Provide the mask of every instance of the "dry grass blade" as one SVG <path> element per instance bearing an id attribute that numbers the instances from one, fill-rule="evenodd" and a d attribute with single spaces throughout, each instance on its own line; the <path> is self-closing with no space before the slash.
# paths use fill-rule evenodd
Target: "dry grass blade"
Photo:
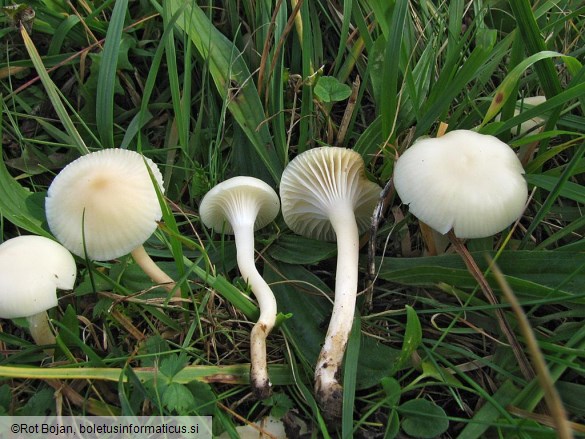
<path id="1" fill-rule="evenodd" d="M 555 387 L 537 340 L 529 322 L 521 306 L 498 266 L 494 263 L 492 266 L 493 273 L 505 296 L 517 318 L 519 329 L 526 341 L 526 344 L 537 372 L 536 377 L 544 392 L 545 401 L 551 413 L 551 417 L 557 430 L 558 437 L 562 439 L 568 439 L 573 438 L 573 433 L 567 418 L 567 414 L 560 397 Z"/>
<path id="2" fill-rule="evenodd" d="M 527 381 L 531 381 L 535 377 L 535 373 L 509 323 L 503 310 L 499 307 L 499 303 L 494 293 L 474 259 L 465 246 L 455 235 L 452 230 L 447 233 L 450 241 L 462 258 L 470 274 L 475 278 L 488 301 L 491 305 L 495 306 L 495 311 L 499 326 L 509 343 L 518 362 L 521 371 L 524 377 Z"/>

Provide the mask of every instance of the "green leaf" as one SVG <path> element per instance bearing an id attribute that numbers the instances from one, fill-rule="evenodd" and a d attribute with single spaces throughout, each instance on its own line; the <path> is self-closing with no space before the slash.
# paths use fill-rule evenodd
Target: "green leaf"
<path id="1" fill-rule="evenodd" d="M 393 439 L 398 435 L 400 427 L 400 421 L 398 416 L 398 412 L 394 409 L 392 409 L 389 416 L 388 422 L 384 436 L 384 439 Z"/>
<path id="2" fill-rule="evenodd" d="M 186 358 L 182 355 L 173 355 L 166 355 L 160 362 L 159 371 L 167 377 L 171 378 L 181 371 L 186 366 L 188 362 Z"/>
<path id="3" fill-rule="evenodd" d="M 496 262 L 503 269 L 507 281 L 518 296 L 543 299 L 547 297 L 560 302 L 567 301 L 585 304 L 585 273 L 583 269 L 583 259 L 580 253 L 572 251 L 561 252 L 541 251 L 503 251 Z M 409 258 L 377 258 L 377 264 L 382 264 L 378 278 L 410 286 L 435 286 L 441 283 L 458 286 L 457 288 L 475 288 L 477 284 L 458 255 L 442 255 L 431 257 Z M 487 269 L 486 254 L 495 255 L 485 252 L 472 252 L 474 258 L 483 272 Z M 496 292 L 500 289 L 491 274 L 486 277 Z"/>
<path id="4" fill-rule="evenodd" d="M 50 233 L 42 227 L 45 220 L 45 213 L 43 207 L 37 202 L 39 197 L 38 194 L 34 194 L 27 189 L 21 186 L 10 174 L 7 169 L 3 160 L 2 154 L 0 154 L 0 215 L 5 218 L 13 224 L 32 233 L 43 236 L 51 237 Z M 0 126 L 2 120 L 0 116 Z"/>
<path id="5" fill-rule="evenodd" d="M 583 397 L 585 394 L 585 385 L 582 384 L 559 380 L 555 384 L 556 387 L 566 408 L 573 414 L 581 417 L 585 416 L 585 401 Z"/>
<path id="6" fill-rule="evenodd" d="M 285 264 L 272 261 L 265 265 L 264 278 L 271 285 L 276 298 L 280 312 L 292 313 L 292 317 L 284 324 L 291 334 L 293 345 L 296 349 L 299 356 L 314 366 L 322 346 L 332 309 L 332 305 L 323 295 L 332 292 L 318 277 L 301 266 Z M 389 375 L 399 355 L 399 351 L 389 347 L 377 340 L 367 336 L 362 335 L 360 341 L 360 352 L 357 369 L 356 386 L 357 390 L 368 388 L 378 384 L 382 378 Z"/>
<path id="7" fill-rule="evenodd" d="M 61 323 L 68 328 L 69 332 L 64 331 L 57 334 L 66 345 L 77 345 L 79 338 L 79 322 L 77 318 L 77 313 L 74 308 L 70 305 L 68 305 L 64 314 L 61 319 Z"/>
<path id="8" fill-rule="evenodd" d="M 339 102 L 348 98 L 351 94 L 351 87 L 346 84 L 339 82 L 336 77 L 328 76 L 321 76 L 314 88 L 314 93 L 322 102 L 327 103 Z"/>
<path id="9" fill-rule="evenodd" d="M 295 407 L 295 404 L 287 394 L 280 392 L 274 392 L 270 397 L 262 402 L 262 404 L 270 408 L 271 406 L 270 415 L 280 420 L 287 412 Z"/>
<path id="10" fill-rule="evenodd" d="M 485 403 L 480 409 L 476 411 L 473 417 L 457 437 L 461 439 L 474 439 L 484 437 L 485 431 L 501 417 L 500 409 L 493 404 L 496 403 L 501 407 L 505 407 L 511 403 L 514 397 L 519 393 L 519 389 L 510 381 L 504 381 L 490 399 L 490 401 Z"/>
<path id="11" fill-rule="evenodd" d="M 382 387 L 386 395 L 387 403 L 390 407 L 394 407 L 394 406 L 398 405 L 402 391 L 401 387 L 399 383 L 396 379 L 389 377 L 384 377 L 381 381 Z"/>
<path id="12" fill-rule="evenodd" d="M 358 315 L 353 319 L 353 323 L 347 344 L 345 357 L 343 367 L 343 393 L 342 416 L 342 437 L 351 437 L 353 428 L 353 416 L 355 401 L 356 386 L 360 354 L 361 332 L 361 321 Z"/>
<path id="13" fill-rule="evenodd" d="M 449 422 L 443 409 L 432 402 L 424 399 L 413 399 L 397 407 L 398 413 L 403 416 L 401 426 L 405 433 L 416 438 L 433 438 L 438 436 L 445 432 L 449 426 Z"/>
<path id="14" fill-rule="evenodd" d="M 388 138 L 392 133 L 391 140 L 396 137 L 395 123 L 396 115 L 399 109 L 399 99 L 400 91 L 399 78 L 401 71 L 400 55 L 402 50 L 404 50 L 403 39 L 405 32 L 408 3 L 407 1 L 399 1 L 394 3 L 390 25 L 389 35 L 385 35 L 387 40 L 384 53 L 380 101 L 380 112 L 382 119 L 382 134 L 384 138 Z"/>
<path id="15" fill-rule="evenodd" d="M 393 371 L 394 374 L 402 367 L 409 363 L 413 354 L 419 347 L 422 341 L 422 328 L 416 312 L 411 306 L 406 305 L 407 319 L 406 328 L 401 353 Z"/>
<path id="16" fill-rule="evenodd" d="M 200 416 L 214 416 L 218 415 L 217 402 L 218 398 L 214 393 L 210 384 L 197 381 L 193 381 L 185 385 L 189 389 L 195 400 L 193 408 L 194 413 Z"/>
<path id="17" fill-rule="evenodd" d="M 54 390 L 50 388 L 42 388 L 41 390 L 34 392 L 25 404 L 21 406 L 19 411 L 16 413 L 17 415 L 36 416 L 45 416 L 49 414 L 54 414 L 55 409 Z"/>
<path id="18" fill-rule="evenodd" d="M 335 256 L 337 251 L 337 247 L 335 243 L 325 242 L 307 238 L 301 236 L 288 234 L 282 234 L 269 248 L 269 255 L 280 262 L 284 262 L 289 264 L 310 265 Z"/>
<path id="19" fill-rule="evenodd" d="M 7 384 L 3 384 L 0 388 L 0 413 L 5 414 L 3 413 L 8 413 L 9 411 L 10 404 L 12 400 L 12 394 L 11 387 Z"/>
<path id="20" fill-rule="evenodd" d="M 185 385 L 177 383 L 170 383 L 163 392 L 162 397 L 163 406 L 164 405 L 170 410 L 181 414 L 190 412 L 195 404 L 195 399 L 193 395 Z"/>

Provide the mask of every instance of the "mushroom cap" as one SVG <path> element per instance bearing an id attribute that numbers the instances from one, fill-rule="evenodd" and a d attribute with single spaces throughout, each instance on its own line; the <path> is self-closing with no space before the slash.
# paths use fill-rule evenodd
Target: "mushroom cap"
<path id="1" fill-rule="evenodd" d="M 13 318 L 28 317 L 45 311 L 57 305 L 56 289 L 72 290 L 76 277 L 76 267 L 74 259 L 70 252 L 60 244 L 48 238 L 29 235 L 9 239 L 0 245 L 0 318 Z"/>
<path id="2" fill-rule="evenodd" d="M 516 108 L 514 111 L 514 116 L 518 116 L 521 112 L 546 102 L 546 97 L 539 95 L 521 99 L 516 102 Z M 536 116 L 522 123 L 519 127 L 514 129 L 513 132 L 514 134 L 523 135 L 527 133 L 537 126 L 542 125 L 546 120 L 546 118 Z M 495 121 L 500 121 L 502 115 L 498 114 L 495 119 Z"/>
<path id="3" fill-rule="evenodd" d="M 213 229 L 217 232 L 230 234 L 234 234 L 234 227 L 243 223 L 253 223 L 253 229 L 257 230 L 267 225 L 277 216 L 280 209 L 280 201 L 275 191 L 266 183 L 254 177 L 238 176 L 221 182 L 211 189 L 202 199 L 199 210 L 201 219 L 206 226 Z"/>
<path id="4" fill-rule="evenodd" d="M 335 147 L 319 147 L 304 152 L 293 159 L 285 169 L 281 178 L 280 189 L 283 217 L 289 228 L 298 234 L 311 238 L 329 241 L 336 241 L 336 235 L 330 221 L 331 215 L 336 215 L 336 209 L 348 205 L 353 209 L 360 234 L 369 226 L 372 214 L 380 196 L 381 188 L 366 178 L 364 162 L 360 154 L 350 149 Z"/>
<path id="5" fill-rule="evenodd" d="M 106 149 L 82 156 L 65 167 L 56 177 L 49 188 L 45 203 L 47 220 L 52 233 L 69 250 L 80 257 L 84 257 L 83 236 L 84 234 L 88 258 L 100 261 L 109 260 L 125 255 L 144 243 L 153 233 L 162 214 L 153 183 L 145 163 L 147 163 L 162 193 L 163 181 L 161 173 L 153 161 L 134 151 L 119 149 Z"/>
<path id="6" fill-rule="evenodd" d="M 464 130 L 456 130 L 437 138 L 426 138 L 415 142 L 396 162 L 394 173 L 394 186 L 403 203 L 408 205 L 411 213 L 431 227 L 443 234 L 452 229 L 458 238 L 476 238 L 490 236 L 502 230 L 522 215 L 528 194 L 526 182 L 522 175 L 524 171 L 520 162 L 511 148 L 495 137 Z"/>

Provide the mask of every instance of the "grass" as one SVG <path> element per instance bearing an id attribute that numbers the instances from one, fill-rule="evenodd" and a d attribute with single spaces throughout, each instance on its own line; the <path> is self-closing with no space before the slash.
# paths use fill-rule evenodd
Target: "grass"
<path id="1" fill-rule="evenodd" d="M 500 307 L 542 378 L 543 367 L 558 394 L 574 436 L 585 436 L 585 295 L 584 184 L 585 120 L 585 9 L 579 1 L 474 1 L 430 2 L 334 0 L 258 2 L 153 0 L 64 2 L 27 1 L 35 14 L 31 36 L 17 26 L 19 17 L 7 9 L 0 35 L 0 76 L 2 159 L 0 166 L 0 231 L 2 241 L 26 232 L 51 236 L 44 219 L 44 193 L 58 171 L 80 154 L 113 146 L 139 150 L 162 167 L 165 184 L 165 213 L 160 227 L 145 248 L 182 285 L 183 299 L 169 299 L 142 274 L 129 257 L 98 264 L 80 260 L 76 290 L 62 294 L 50 316 L 59 333 L 55 359 L 32 344 L 22 322 L 3 320 L 0 335 L 0 412 L 7 414 L 213 414 L 215 434 L 271 414 L 293 424 L 302 419 L 314 437 L 556 437 L 547 381 L 524 378 L 497 325 L 493 306 L 487 303 L 458 255 L 426 256 L 427 237 L 396 196 L 388 195 L 388 211 L 374 236 L 375 260 L 362 251 L 362 289 L 371 261 L 374 265 L 373 308 L 357 314 L 345 361 L 343 419 L 338 430 L 326 427 L 312 394 L 313 369 L 328 322 L 336 246 L 295 236 L 280 218 L 256 234 L 257 261 L 279 300 L 280 324 L 267 341 L 274 395 L 266 401 L 255 401 L 248 386 L 249 332 L 259 312 L 236 268 L 232 238 L 209 232 L 198 219 L 198 203 L 211 186 L 234 175 L 256 175 L 276 188 L 286 163 L 303 150 L 326 144 L 353 148 L 364 157 L 369 177 L 383 187 L 391 178 L 394 160 L 420 136 L 436 136 L 442 122 L 451 129 L 476 129 L 499 137 L 520 153 L 532 198 L 518 225 L 495 236 L 466 243 L 501 301 Z M 544 93 L 548 102 L 514 116 L 516 99 Z M 542 126 L 520 137 L 511 129 L 536 115 L 546 119 Z M 486 253 L 495 258 L 503 277 L 487 272 Z M 502 294 L 511 289 L 521 306 L 511 307 Z M 53 398 L 57 378 L 63 398 Z"/>

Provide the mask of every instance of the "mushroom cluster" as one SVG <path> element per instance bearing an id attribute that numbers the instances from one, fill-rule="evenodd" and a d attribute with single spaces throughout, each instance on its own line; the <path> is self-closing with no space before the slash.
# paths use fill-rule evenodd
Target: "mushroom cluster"
<path id="1" fill-rule="evenodd" d="M 297 155 L 284 170 L 280 184 L 280 198 L 271 186 L 256 178 L 240 176 L 229 179 L 212 188 L 201 200 L 199 211 L 201 221 L 217 233 L 234 234 L 239 272 L 259 303 L 260 315 L 250 334 L 251 386 L 257 398 L 267 398 L 271 393 L 266 354 L 266 340 L 276 323 L 277 303 L 269 286 L 259 273 L 255 263 L 254 233 L 274 220 L 282 208 L 283 219 L 291 231 L 309 238 L 336 242 L 338 248 L 333 309 L 323 346 L 315 366 L 315 396 L 327 420 L 335 424 L 341 418 L 343 389 L 339 379 L 356 305 L 360 235 L 368 227 L 382 188 L 367 178 L 362 157 L 356 151 L 335 147 L 318 147 Z M 129 150 L 111 149 L 85 155 L 66 166 L 49 187 L 45 204 L 49 228 L 61 244 L 46 238 L 27 236 L 11 239 L 0 245 L 0 318 L 27 317 L 33 339 L 41 346 L 55 343 L 45 310 L 57 305 L 56 288 L 72 289 L 76 274 L 75 262 L 71 254 L 96 260 L 110 260 L 129 253 L 152 279 L 177 294 L 176 283 L 152 261 L 142 246 L 155 230 L 162 214 L 158 196 L 163 192 L 162 175 L 153 161 Z M 396 161 L 393 178 L 397 193 L 413 215 L 439 232 L 461 238 L 485 237 L 498 233 L 520 217 L 528 196 L 522 165 L 510 147 L 496 138 L 471 131 L 455 130 L 439 138 L 418 140 Z M 17 307 L 9 295 L 17 295 L 21 300 Z"/>
<path id="2" fill-rule="evenodd" d="M 254 232 L 272 221 L 279 212 L 281 202 L 284 220 L 292 231 L 311 238 L 338 242 L 338 256 L 333 313 L 322 350 L 315 369 L 315 390 L 318 400 L 328 419 L 335 421 L 341 416 L 342 387 L 338 379 L 354 316 L 358 283 L 359 236 L 367 227 L 381 190 L 379 186 L 366 178 L 363 160 L 359 154 L 349 149 L 334 147 L 323 147 L 310 150 L 296 157 L 285 169 L 280 184 L 280 203 L 277 195 L 266 183 L 251 177 L 234 177 L 219 184 L 207 193 L 201 202 L 199 211 L 202 222 L 217 232 L 235 234 L 238 266 L 243 278 L 250 286 L 259 303 L 260 317 L 251 334 L 251 384 L 256 395 L 263 399 L 270 394 L 270 383 L 266 366 L 266 337 L 274 326 L 277 309 L 276 301 L 269 287 L 256 269 L 254 262 Z"/>

